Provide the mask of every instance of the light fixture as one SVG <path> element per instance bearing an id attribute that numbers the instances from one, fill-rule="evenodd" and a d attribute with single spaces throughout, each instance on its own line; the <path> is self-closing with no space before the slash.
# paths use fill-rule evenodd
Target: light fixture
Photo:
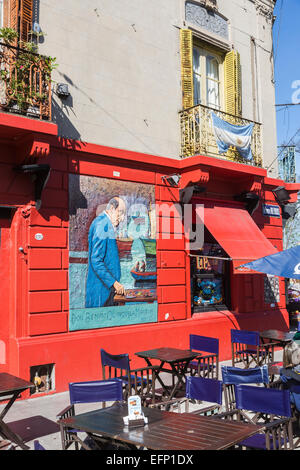
<path id="1" fill-rule="evenodd" d="M 162 180 L 165 182 L 167 182 L 170 186 L 174 187 L 178 187 L 181 177 L 181 175 L 177 174 L 172 174 L 174 175 L 162 176 Z"/>
<path id="2" fill-rule="evenodd" d="M 63 83 L 58 83 L 56 87 L 56 93 L 59 97 L 63 99 L 69 97 L 70 95 L 69 89 L 67 84 Z"/>
<path id="3" fill-rule="evenodd" d="M 284 187 L 285 186 L 280 186 L 272 190 L 276 200 L 280 205 L 285 204 L 290 200 L 290 196 L 288 192 Z"/>
<path id="4" fill-rule="evenodd" d="M 31 178 L 35 185 L 35 195 L 36 209 L 39 210 L 41 206 L 41 198 L 42 192 L 46 185 L 49 178 L 51 169 L 49 164 L 31 164 L 27 165 L 21 165 L 14 168 L 14 170 L 20 173 L 29 174 Z"/>
<path id="5" fill-rule="evenodd" d="M 196 185 L 190 185 L 192 186 L 187 186 L 187 187 L 181 190 L 180 190 L 179 194 L 180 198 L 180 203 L 184 205 L 185 204 L 189 204 L 193 196 L 204 192 L 206 191 L 206 188 L 202 186 Z"/>
<path id="6" fill-rule="evenodd" d="M 245 191 L 238 195 L 234 196 L 234 199 L 237 201 L 243 202 L 245 203 L 245 207 L 247 211 L 250 215 L 252 215 L 258 207 L 260 199 L 258 195 L 254 192 L 249 192 Z"/>

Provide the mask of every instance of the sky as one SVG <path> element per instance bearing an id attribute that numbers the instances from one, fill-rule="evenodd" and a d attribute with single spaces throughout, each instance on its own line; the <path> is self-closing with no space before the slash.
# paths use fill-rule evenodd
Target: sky
<path id="1" fill-rule="evenodd" d="M 277 0 L 277 2 L 274 13 L 277 17 L 273 28 L 274 48 L 275 74 L 276 104 L 281 104 L 292 103 L 293 101 L 300 102 L 300 4 L 300 0 Z M 300 105 L 298 106 L 280 107 L 276 107 L 278 145 L 295 143 L 300 142 L 300 130 L 295 139 L 291 139 L 300 127 Z"/>

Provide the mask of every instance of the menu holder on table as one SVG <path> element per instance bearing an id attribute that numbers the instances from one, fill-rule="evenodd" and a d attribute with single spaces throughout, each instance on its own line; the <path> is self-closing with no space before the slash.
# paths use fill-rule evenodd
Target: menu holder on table
<path id="1" fill-rule="evenodd" d="M 141 400 L 139 396 L 132 396 L 128 398 L 128 416 L 124 417 L 123 419 L 125 426 L 128 426 L 129 428 L 134 427 L 143 426 L 148 423 L 148 418 L 143 415 L 141 408 Z"/>

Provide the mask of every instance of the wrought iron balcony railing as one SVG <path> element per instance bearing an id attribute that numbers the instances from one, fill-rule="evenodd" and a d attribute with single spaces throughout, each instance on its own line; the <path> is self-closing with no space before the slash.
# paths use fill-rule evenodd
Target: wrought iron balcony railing
<path id="1" fill-rule="evenodd" d="M 198 105 L 193 107 L 180 111 L 181 135 L 181 157 L 184 158 L 199 154 L 223 158 L 229 160 L 261 167 L 262 165 L 262 147 L 261 124 L 202 105 Z M 211 113 L 212 111 L 221 119 L 235 125 L 246 125 L 253 123 L 254 125 L 251 144 L 253 159 L 252 161 L 246 161 L 238 152 L 235 147 L 231 147 L 226 154 L 220 156 L 214 132 Z"/>
<path id="2" fill-rule="evenodd" d="M 0 42 L 0 109 L 7 111 L 47 120 L 51 120 L 51 81 L 52 59 L 38 54 L 29 50 L 24 49 Z"/>

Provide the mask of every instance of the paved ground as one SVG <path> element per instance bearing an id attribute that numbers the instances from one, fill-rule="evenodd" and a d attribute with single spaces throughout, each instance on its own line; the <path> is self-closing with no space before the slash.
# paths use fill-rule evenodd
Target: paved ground
<path id="1" fill-rule="evenodd" d="M 57 423 L 57 414 L 69 404 L 69 396 L 68 392 L 52 395 L 17 401 L 8 412 L 5 419 L 12 429 L 20 435 L 32 450 L 34 447 L 34 440 L 38 440 L 47 450 L 61 450 L 61 442 L 59 430 Z M 99 408 L 98 404 L 91 404 L 87 405 L 77 405 L 77 412 L 84 412 Z M 275 357 L 277 361 L 282 360 L 282 351 L 278 351 Z M 229 360 L 219 365 L 230 364 Z M 0 413 L 4 406 L 0 404 Z"/>

